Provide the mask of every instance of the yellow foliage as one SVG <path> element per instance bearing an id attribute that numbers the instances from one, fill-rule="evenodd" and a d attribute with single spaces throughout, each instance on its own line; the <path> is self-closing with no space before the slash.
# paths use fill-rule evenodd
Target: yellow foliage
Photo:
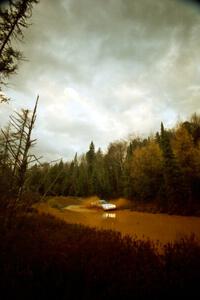
<path id="1" fill-rule="evenodd" d="M 145 147 L 138 148 L 134 151 L 133 156 L 131 168 L 131 173 L 132 183 L 134 190 L 139 196 L 143 200 L 154 197 L 158 193 L 160 184 L 161 184 L 161 180 L 163 172 L 163 159 L 161 150 L 158 144 L 151 140 Z"/>
<path id="2" fill-rule="evenodd" d="M 172 144 L 173 150 L 182 169 L 186 176 L 190 176 L 195 173 L 197 174 L 199 172 L 200 168 L 200 149 L 196 147 L 195 148 L 191 134 L 183 127 L 179 127 L 176 132 L 174 137 L 172 141 Z"/>
<path id="3" fill-rule="evenodd" d="M 141 148 L 137 148 L 134 152 L 133 155 L 132 174 L 135 177 L 137 177 L 143 174 L 143 173 L 147 174 L 147 172 L 151 174 L 156 173 L 158 170 L 159 172 L 162 167 L 162 154 L 160 148 L 158 144 L 152 141 L 146 146 Z"/>

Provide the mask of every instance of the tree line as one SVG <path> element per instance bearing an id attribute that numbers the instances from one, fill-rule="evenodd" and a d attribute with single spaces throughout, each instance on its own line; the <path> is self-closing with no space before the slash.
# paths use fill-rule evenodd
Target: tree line
<path id="1" fill-rule="evenodd" d="M 167 130 L 161 122 L 160 132 L 146 138 L 137 137 L 130 140 L 123 140 L 110 143 L 105 153 L 100 148 L 96 150 L 93 142 L 90 143 L 88 151 L 80 156 L 76 155 L 72 161 L 65 162 L 61 161 L 53 165 L 46 163 L 41 165 L 35 164 L 28 170 L 26 187 L 29 191 L 36 192 L 42 195 L 53 195 L 76 196 L 82 197 L 94 195 L 110 199 L 113 198 L 123 197 L 133 200 L 145 202 L 155 202 L 166 211 L 175 212 L 179 211 L 184 212 L 188 212 L 200 205 L 200 116 L 194 113 L 189 121 L 180 123 L 175 127 Z"/>

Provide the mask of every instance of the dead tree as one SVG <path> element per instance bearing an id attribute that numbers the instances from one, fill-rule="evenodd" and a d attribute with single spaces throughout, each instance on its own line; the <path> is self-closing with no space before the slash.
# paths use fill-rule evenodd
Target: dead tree
<path id="1" fill-rule="evenodd" d="M 39 97 L 38 95 L 35 105 L 34 109 L 32 113 L 28 110 L 22 110 L 21 113 L 16 112 L 15 115 L 10 117 L 10 122 L 11 134 L 8 139 L 8 137 L 3 129 L 2 133 L 5 139 L 9 156 L 11 162 L 12 168 L 11 189 L 16 193 L 15 201 L 14 199 L 12 206 L 14 207 L 23 206 L 26 204 L 22 202 L 22 197 L 25 184 L 26 177 L 26 173 L 29 165 L 39 160 L 34 154 L 30 154 L 30 149 L 36 144 L 36 139 L 32 139 L 31 136 L 34 126 L 36 118 L 36 113 L 38 102 Z"/>

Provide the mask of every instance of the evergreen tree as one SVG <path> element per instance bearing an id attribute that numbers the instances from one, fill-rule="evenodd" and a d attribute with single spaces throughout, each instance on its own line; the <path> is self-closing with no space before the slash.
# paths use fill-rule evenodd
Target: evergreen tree
<path id="1" fill-rule="evenodd" d="M 86 157 L 88 165 L 88 170 L 91 174 L 92 172 L 94 167 L 95 155 L 95 147 L 93 141 L 92 141 L 89 147 L 89 151 L 86 153 Z"/>
<path id="2" fill-rule="evenodd" d="M 199 199 L 199 195 L 200 177 L 200 150 L 198 146 L 193 138 L 192 134 L 193 133 L 187 130 L 184 122 L 177 128 L 173 141 L 172 145 L 173 145 L 174 152 L 181 168 L 181 170 L 187 183 L 187 187 L 189 192 L 190 198 L 190 203 L 196 199 Z"/>
<path id="3" fill-rule="evenodd" d="M 68 194 L 72 196 L 74 196 L 78 195 L 78 181 L 79 173 L 78 162 L 77 153 L 76 153 L 74 158 L 70 165 L 69 172 L 69 179 Z"/>
<path id="4" fill-rule="evenodd" d="M 185 185 L 184 179 L 179 166 L 176 160 L 174 153 L 173 153 L 168 132 L 164 128 L 163 122 L 161 125 L 160 144 L 163 155 L 164 179 L 164 185 L 161 187 L 164 188 L 164 194 L 162 190 L 161 196 L 167 203 L 163 203 L 167 208 L 170 212 L 176 211 L 178 207 L 183 211 L 186 204 L 186 199 L 188 199 L 188 192 Z"/>
<path id="5" fill-rule="evenodd" d="M 107 184 L 108 184 L 106 175 L 105 171 L 104 160 L 104 156 L 100 148 L 99 148 L 96 154 L 95 166 L 95 170 L 96 182 L 94 179 L 95 185 L 95 189 L 96 193 L 99 197 L 103 197 L 106 196 L 106 192 L 105 194 Z"/>
<path id="6" fill-rule="evenodd" d="M 29 168 L 27 172 L 26 190 L 27 190 L 34 193 L 39 193 L 43 194 L 44 193 L 44 189 L 42 186 L 44 174 L 43 174 L 41 166 L 39 166 L 36 164 Z M 46 175 L 46 172 L 45 173 Z"/>
<path id="7" fill-rule="evenodd" d="M 127 152 L 126 157 L 124 164 L 124 170 L 123 187 L 123 195 L 127 198 L 131 199 L 133 195 L 133 188 L 132 181 L 131 168 L 133 157 L 133 152 L 134 147 L 132 142 L 130 142 L 127 148 Z"/>
<path id="8" fill-rule="evenodd" d="M 0 38 L 0 84 L 2 84 L 7 77 L 11 74 L 15 72 L 17 68 L 17 64 L 20 59 L 22 59 L 22 53 L 13 48 L 13 40 L 21 40 L 23 37 L 23 33 L 22 29 L 28 27 L 27 19 L 31 17 L 32 8 L 34 3 L 38 3 L 38 0 L 20 0 L 16 1 L 12 0 L 8 0 L 8 4 L 0 6 L 0 33 L 1 31 Z"/>
<path id="9" fill-rule="evenodd" d="M 82 157 L 80 159 L 79 169 L 78 176 L 78 191 L 77 195 L 80 196 L 89 196 L 89 192 L 88 175 L 87 162 L 85 156 L 86 155 L 82 155 Z"/>
<path id="10" fill-rule="evenodd" d="M 95 188 L 96 181 L 95 166 L 95 157 L 96 159 L 95 151 L 95 147 L 93 141 L 92 141 L 89 147 L 89 151 L 86 154 L 87 165 L 88 171 L 88 189 L 89 195 L 93 195 L 94 194 L 96 189 Z"/>
<path id="11" fill-rule="evenodd" d="M 124 164 L 126 156 L 127 147 L 126 142 L 124 142 L 120 141 L 120 142 L 111 143 L 108 148 L 107 154 L 105 156 L 105 166 L 108 178 L 108 192 L 110 197 L 118 197 L 122 195 L 123 191 L 123 187 L 124 169 Z"/>

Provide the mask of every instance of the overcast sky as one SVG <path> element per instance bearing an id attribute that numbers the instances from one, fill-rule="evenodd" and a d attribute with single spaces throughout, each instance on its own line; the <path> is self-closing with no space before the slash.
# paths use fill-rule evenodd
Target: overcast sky
<path id="1" fill-rule="evenodd" d="M 166 0 L 42 0 L 34 8 L 30 27 L 24 31 L 24 43 L 17 46 L 28 60 L 20 63 L 18 74 L 10 78 L 7 93 L 12 100 L 9 104 L 0 104 L 0 126 L 5 122 L 9 114 L 13 109 L 32 108 L 38 93 L 40 98 L 34 135 L 38 140 L 35 151 L 43 156 L 46 161 L 58 158 L 71 159 L 77 151 L 79 155 L 86 151 L 91 140 L 95 143 L 96 148 L 101 147 L 105 149 L 109 142 L 119 139 L 124 139 L 130 135 L 147 135 L 159 129 L 161 120 L 168 127 L 174 126 L 177 120 L 183 120 L 195 112 L 200 113 L 200 10 L 195 1 Z"/>

